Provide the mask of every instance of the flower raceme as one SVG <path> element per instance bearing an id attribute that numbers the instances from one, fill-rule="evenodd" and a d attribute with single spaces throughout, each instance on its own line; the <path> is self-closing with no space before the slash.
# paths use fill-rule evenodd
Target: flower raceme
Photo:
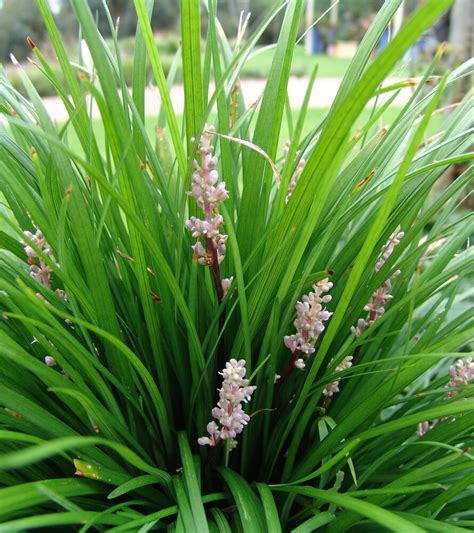
<path id="1" fill-rule="evenodd" d="M 29 242 L 24 242 L 24 250 L 27 256 L 30 269 L 30 275 L 34 280 L 48 288 L 51 288 L 51 278 L 52 270 L 46 263 L 37 253 L 31 244 L 33 244 L 45 255 L 49 257 L 53 253 L 43 234 L 39 229 L 36 229 L 35 234 L 25 230 L 24 233 Z"/>
<path id="2" fill-rule="evenodd" d="M 23 232 L 28 241 L 23 243 L 24 245 L 24 250 L 27 256 L 30 271 L 30 275 L 36 282 L 51 290 L 52 282 L 52 268 L 42 259 L 31 245 L 35 245 L 45 256 L 52 257 L 52 250 L 40 229 L 36 228 L 35 233 L 28 231 Z M 60 298 L 67 300 L 67 295 L 63 289 L 56 289 L 55 292 Z M 37 296 L 43 298 L 41 294 L 37 292 Z"/>
<path id="3" fill-rule="evenodd" d="M 467 385 L 472 381 L 474 381 L 474 362 L 472 357 L 464 359 L 459 359 L 454 365 L 450 366 L 449 373 L 450 379 L 446 386 L 448 388 L 457 388 Z M 431 429 L 432 429 L 440 423 L 447 419 L 445 418 L 438 419 L 431 424 L 427 421 L 418 424 L 416 433 L 420 437 L 426 434 Z M 458 389 L 457 389 L 447 391 L 445 398 L 450 399 L 459 396 L 462 392 Z M 460 400 L 465 399 L 461 396 Z"/>
<path id="4" fill-rule="evenodd" d="M 449 371 L 450 379 L 447 386 L 451 388 L 463 386 L 474 380 L 474 363 L 472 357 L 464 359 L 459 359 L 454 365 L 450 367 Z M 458 396 L 462 392 L 459 390 L 452 390 L 447 393 L 447 398 L 452 398 Z"/>
<path id="5" fill-rule="evenodd" d="M 52 270 L 33 248 L 32 244 L 42 252 L 45 256 L 52 257 L 52 250 L 40 229 L 36 228 L 35 233 L 28 231 L 23 232 L 28 241 L 23 243 L 25 252 L 27 256 L 30 272 L 30 276 L 38 283 L 49 289 L 52 289 Z M 44 357 L 44 363 L 49 367 L 55 367 L 57 363 L 54 357 L 48 355 Z M 67 301 L 67 295 L 65 291 L 59 288 L 54 291 L 59 297 Z M 48 303 L 41 293 L 37 292 L 35 296 Z M 67 377 L 64 371 L 61 372 Z M 67 321 L 68 325 L 71 322 Z M 36 342 L 35 337 L 33 342 Z"/>
<path id="6" fill-rule="evenodd" d="M 303 296 L 302 301 L 298 301 L 295 307 L 297 312 L 297 317 L 294 323 L 297 333 L 284 337 L 285 346 L 293 353 L 293 366 L 302 370 L 305 366 L 305 361 L 315 350 L 315 345 L 318 338 L 325 328 L 324 322 L 328 320 L 332 314 L 323 308 L 323 304 L 330 302 L 332 297 L 326 294 L 334 285 L 326 278 L 313 285 L 313 292 Z M 302 355 L 302 358 L 298 358 L 297 355 Z"/>
<path id="7" fill-rule="evenodd" d="M 369 327 L 383 316 L 387 302 L 393 298 L 390 293 L 392 286 L 391 281 L 399 275 L 400 271 L 396 270 L 373 294 L 363 310 L 369 313 L 366 319 L 359 319 L 356 326 L 351 328 L 352 331 L 358 338 L 366 328 Z M 385 245 L 383 246 L 381 255 L 375 266 L 375 271 L 379 272 L 392 254 L 395 248 L 400 242 L 404 235 L 399 225 L 389 238 Z"/>
<path id="8" fill-rule="evenodd" d="M 293 193 L 296 186 L 296 181 L 299 176 L 303 170 L 305 163 L 305 158 L 300 158 L 295 169 L 292 174 L 288 185 L 287 194 L 285 200 L 286 205 Z M 282 162 L 283 167 L 286 163 L 286 159 L 289 153 L 290 149 L 291 141 L 287 140 L 285 144 L 284 152 L 284 158 Z M 298 150 L 295 155 L 298 157 L 300 156 L 300 151 Z"/>
<path id="9" fill-rule="evenodd" d="M 218 161 L 217 157 L 212 155 L 213 148 L 210 142 L 214 130 L 211 126 L 203 131 L 197 151 L 202 162 L 194 161 L 194 170 L 192 178 L 192 189 L 189 194 L 194 197 L 199 207 L 204 213 L 204 221 L 193 216 L 186 222 L 186 226 L 191 232 L 192 236 L 198 239 L 203 237 L 210 248 L 206 251 L 200 240 L 193 248 L 199 264 L 209 264 L 213 259 L 213 254 L 217 254 L 218 263 L 222 262 L 225 256 L 227 235 L 221 234 L 220 229 L 223 224 L 223 217 L 217 213 L 218 206 L 228 198 L 228 192 L 225 188 L 225 182 L 218 183 L 219 175 L 216 169 Z"/>
<path id="10" fill-rule="evenodd" d="M 216 169 L 218 161 L 217 157 L 213 155 L 213 148 L 211 144 L 211 139 L 215 128 L 206 126 L 203 133 L 197 150 L 201 161 L 194 160 L 194 171 L 192 177 L 192 188 L 189 194 L 196 199 L 197 204 L 204 214 L 204 219 L 193 216 L 184 224 L 197 241 L 193 246 L 193 257 L 199 264 L 211 266 L 218 294 L 220 299 L 225 295 L 234 278 L 220 279 L 219 265 L 224 259 L 226 251 L 226 243 L 228 236 L 220 232 L 224 222 L 223 218 L 218 212 L 218 206 L 229 197 L 223 181 L 218 183 L 219 175 Z M 200 239 L 204 240 L 205 245 Z"/>
<path id="11" fill-rule="evenodd" d="M 386 304 L 392 297 L 390 291 L 392 286 L 391 281 L 401 273 L 398 269 L 374 292 L 369 301 L 363 309 L 368 313 L 367 319 L 361 318 L 359 319 L 356 326 L 350 329 L 358 338 L 364 330 L 383 316 Z M 375 271 L 379 272 L 389 258 L 404 235 L 399 225 L 389 238 L 382 248 L 381 255 L 376 264 Z M 329 398 L 339 391 L 340 380 L 336 380 L 324 386 L 323 395 L 327 398 Z M 335 369 L 336 373 L 346 370 L 352 366 L 354 357 L 352 354 L 344 358 Z"/>
<path id="12" fill-rule="evenodd" d="M 339 388 L 340 380 L 336 380 L 326 385 L 323 391 L 323 395 L 327 397 L 332 397 L 335 393 L 339 392 Z M 344 358 L 335 369 L 336 373 L 344 371 L 352 366 L 353 356 L 349 355 Z"/>
<path id="13" fill-rule="evenodd" d="M 201 445 L 217 446 L 223 440 L 230 439 L 231 449 L 238 445 L 235 439 L 237 435 L 243 431 L 244 426 L 248 424 L 250 417 L 243 410 L 242 403 L 248 403 L 256 387 L 254 386 L 249 386 L 249 380 L 245 378 L 246 373 L 245 360 L 230 359 L 221 373 L 219 373 L 223 378 L 222 386 L 219 390 L 219 400 L 216 407 L 212 411 L 212 416 L 218 421 L 219 425 L 212 421 L 207 425 L 208 437 L 200 437 L 197 442 Z"/>

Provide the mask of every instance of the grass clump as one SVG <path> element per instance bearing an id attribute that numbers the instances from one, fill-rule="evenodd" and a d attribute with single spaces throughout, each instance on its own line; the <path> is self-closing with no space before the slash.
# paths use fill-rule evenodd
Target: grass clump
<path id="1" fill-rule="evenodd" d="M 216 20 L 216 0 L 210 0 L 204 56 L 201 52 L 200 2 L 181 2 L 182 66 L 185 94 L 183 120 L 177 117 L 148 19 L 149 4 L 135 0 L 138 20 L 131 91 L 127 87 L 115 32 L 110 48 L 99 34 L 86 1 L 71 0 L 93 63 L 88 72 L 71 65 L 45 0 L 37 0 L 63 75 L 65 86 L 35 46 L 38 65 L 67 108 L 70 120 L 59 126 L 50 119 L 31 80 L 20 70 L 27 97 L 23 98 L 3 77 L 0 83 L 0 105 L 5 120 L 0 127 L 1 216 L 0 251 L 0 486 L 0 532 L 38 529 L 136 531 L 297 531 L 326 530 L 463 531 L 473 525 L 471 497 L 474 474 L 471 448 L 474 407 L 469 350 L 474 336 L 469 284 L 473 261 L 468 243 L 473 215 L 456 209 L 471 178 L 469 97 L 455 106 L 438 133 L 431 134 L 443 92 L 469 72 L 467 64 L 428 85 L 438 54 L 406 105 L 395 112 L 389 104 L 403 82 L 389 88 L 389 99 L 364 111 L 402 55 L 451 3 L 445 0 L 427 1 L 377 59 L 370 56 L 400 2 L 387 1 L 366 35 L 327 114 L 308 125 L 307 101 L 296 115 L 287 105 L 287 86 L 303 8 L 300 0 L 275 5 L 255 32 L 231 46 Z M 266 26 L 282 13 L 284 17 L 264 94 L 258 104 L 246 108 L 239 90 L 239 75 Z M 147 56 L 163 102 L 153 138 L 146 133 L 144 101 Z M 445 189 L 435 189 L 439 179 L 450 165 L 463 162 L 468 169 Z M 103 134 L 100 141 L 89 113 L 90 97 L 101 112 Z M 379 119 L 389 108 L 393 117 L 389 128 L 379 127 Z M 281 153 L 281 133 L 286 122 L 290 141 Z M 307 95 L 316 80 L 313 70 Z"/>

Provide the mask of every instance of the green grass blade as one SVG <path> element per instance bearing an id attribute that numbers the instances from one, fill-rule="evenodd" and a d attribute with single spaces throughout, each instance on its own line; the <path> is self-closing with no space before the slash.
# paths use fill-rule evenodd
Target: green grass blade
<path id="1" fill-rule="evenodd" d="M 206 515 L 202 501 L 201 494 L 201 490 L 196 473 L 194 461 L 186 434 L 180 432 L 178 435 L 178 441 L 183 467 L 184 480 L 189 501 L 196 529 L 204 532 L 209 531 Z"/>
<path id="2" fill-rule="evenodd" d="M 249 533 L 257 531 L 265 531 L 265 521 L 263 508 L 261 503 L 243 477 L 228 468 L 220 467 L 219 472 L 224 479 L 230 490 L 237 506 L 244 533 Z"/>
<path id="3" fill-rule="evenodd" d="M 183 63 L 183 74 L 185 97 L 185 118 L 188 147 L 191 143 L 191 139 L 198 137 L 200 127 L 202 120 L 204 105 L 204 101 L 202 81 L 201 56 L 201 35 L 200 12 L 200 0 L 181 0 L 180 4 L 181 8 L 182 59 Z"/>
<path id="4" fill-rule="evenodd" d="M 257 489 L 259 493 L 261 499 L 264 512 L 265 516 L 267 531 L 278 533 L 282 531 L 279 517 L 275 502 L 270 489 L 266 484 L 262 483 L 257 483 Z"/>
<path id="5" fill-rule="evenodd" d="M 332 491 L 327 491 L 311 487 L 299 486 L 301 487 L 290 487 L 275 489 L 281 491 L 294 493 L 331 503 L 362 515 L 390 530 L 396 532 L 402 531 L 412 533 L 420 533 L 426 531 L 411 522 L 399 516 L 380 507 L 364 501 L 360 501 L 349 496 Z"/>

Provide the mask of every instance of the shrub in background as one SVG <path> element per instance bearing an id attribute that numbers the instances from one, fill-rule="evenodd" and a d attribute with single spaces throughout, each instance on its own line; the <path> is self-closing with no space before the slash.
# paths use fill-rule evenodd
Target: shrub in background
<path id="1" fill-rule="evenodd" d="M 172 35 L 158 35 L 156 39 L 156 44 L 160 53 L 161 62 L 165 75 L 173 76 L 175 82 L 183 81 L 176 57 L 180 55 L 178 39 Z M 57 96 L 57 91 L 43 71 L 34 64 L 26 63 L 23 68 L 40 96 Z M 123 79 L 128 86 L 132 85 L 133 75 L 134 53 L 134 38 L 121 38 L 119 42 Z M 10 83 L 22 96 L 27 96 L 27 92 L 23 84 L 21 74 L 19 70 L 10 65 L 5 69 Z M 82 64 L 82 58 L 78 58 L 78 48 L 77 44 L 73 47 L 68 43 L 67 52 L 70 60 L 77 64 Z M 61 67 L 57 62 L 49 63 L 52 73 L 63 86 L 64 83 L 63 73 Z M 147 82 L 152 80 L 153 76 L 151 65 L 147 61 L 146 76 Z M 116 79 L 117 87 L 121 84 L 122 80 Z M 25 47 L 24 39 L 22 39 L 22 47 Z M 172 69 L 173 64 L 177 65 Z M 52 54 L 44 54 L 49 56 Z"/>
<path id="2" fill-rule="evenodd" d="M 36 39 L 44 34 L 45 29 L 36 7 L 35 0 L 4 0 L 0 5 L 0 61 L 7 60 L 11 52 L 20 58 L 25 58 L 28 49 L 25 45 L 25 36 L 29 35 L 34 39 Z"/>
<path id="3" fill-rule="evenodd" d="M 94 64 L 89 77 L 70 64 L 45 0 L 37 0 L 66 84 L 32 43 L 41 70 L 63 100 L 71 118 L 63 125 L 53 124 L 28 76 L 20 72 L 28 97 L 24 100 L 5 78 L 1 79 L 0 184 L 4 200 L 0 238 L 0 451 L 0 531 L 61 528 L 125 531 L 288 531 L 328 530 L 461 531 L 472 526 L 473 436 L 472 362 L 464 354 L 473 338 L 472 289 L 466 288 L 474 259 L 466 243 L 472 228 L 472 214 L 455 210 L 471 177 L 469 168 L 445 189 L 431 192 L 443 172 L 453 163 L 470 161 L 470 99 L 454 107 L 441 132 L 429 131 L 444 89 L 469 72 L 466 64 L 425 89 L 439 54 L 389 127 L 380 128 L 380 121 L 400 88 L 414 83 L 410 80 L 380 88 L 400 57 L 451 3 L 445 0 L 427 1 L 375 61 L 370 55 L 400 2 L 387 0 L 364 39 L 326 117 L 303 134 L 308 100 L 317 72 L 311 76 L 304 106 L 294 117 L 287 105 L 287 83 L 304 2 L 276 3 L 256 31 L 232 48 L 217 23 L 215 0 L 210 0 L 206 44 L 201 60 L 199 1 L 181 2 L 182 58 L 185 98 L 183 128 L 179 125 L 148 20 L 151 4 L 135 0 L 138 20 L 131 91 L 127 89 L 116 39 L 109 48 L 98 33 L 90 8 L 81 0 L 71 1 Z M 239 72 L 265 28 L 278 15 L 285 17 L 260 105 L 245 106 L 238 84 Z M 155 140 L 147 138 L 144 126 L 145 58 L 149 58 L 162 102 Z M 105 140 L 99 140 L 88 112 L 88 95 L 101 112 Z M 369 119 L 355 129 L 355 123 L 371 98 L 384 93 L 390 97 L 382 104 L 376 99 Z M 291 138 L 281 159 L 280 131 L 287 120 Z"/>

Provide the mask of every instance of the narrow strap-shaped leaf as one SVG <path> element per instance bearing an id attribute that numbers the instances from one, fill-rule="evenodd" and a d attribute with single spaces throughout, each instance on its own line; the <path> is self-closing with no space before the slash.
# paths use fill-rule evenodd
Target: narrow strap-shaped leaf
<path id="1" fill-rule="evenodd" d="M 226 518 L 224 514 L 219 508 L 215 507 L 214 507 L 210 509 L 210 510 L 214 518 L 216 526 L 217 526 L 219 533 L 232 533 L 232 531 Z"/>
<path id="2" fill-rule="evenodd" d="M 227 484 L 234 498 L 238 510 L 244 533 L 258 533 L 266 531 L 264 513 L 261 503 L 244 478 L 229 468 L 223 467 L 219 467 L 219 472 L 222 476 Z"/>
<path id="3" fill-rule="evenodd" d="M 113 499 L 135 490 L 142 487 L 155 484 L 158 484 L 162 482 L 160 478 L 154 475 L 149 474 L 145 475 L 139 476 L 126 481 L 113 490 L 107 497 L 109 499 Z"/>
<path id="4" fill-rule="evenodd" d="M 80 525 L 88 521 L 93 520 L 95 524 L 107 526 L 111 526 L 125 523 L 127 519 L 114 514 L 103 516 L 103 513 L 91 511 L 74 511 L 72 512 L 60 512 L 41 514 L 26 517 L 4 522 L 0 524 L 0 533 L 19 533 L 39 528 L 43 528 L 48 529 L 53 527 L 64 526 Z"/>
<path id="5" fill-rule="evenodd" d="M 167 473 L 148 464 L 144 461 L 134 452 L 122 444 L 118 443 L 99 437 L 78 437 L 67 437 L 56 439 L 35 445 L 18 451 L 5 454 L 0 458 L 0 469 L 19 468 L 17 467 L 33 464 L 67 450 L 78 449 L 101 445 L 112 449 L 116 452 L 132 465 L 161 479 L 163 483 L 167 483 L 172 479 Z"/>
<path id="6" fill-rule="evenodd" d="M 292 530 L 291 533 L 311 533 L 317 529 L 327 524 L 333 520 L 335 515 L 328 511 L 324 511 L 310 518 Z"/>
<path id="7" fill-rule="evenodd" d="M 466 528 L 458 526 L 455 522 L 443 522 L 431 519 L 432 518 L 422 517 L 413 513 L 400 512 L 396 512 L 396 514 L 404 519 L 411 521 L 414 524 L 425 529 L 430 532 L 437 533 L 467 533 L 473 530 L 471 528 Z"/>
<path id="8" fill-rule="evenodd" d="M 39 481 L 24 483 L 5 488 L 0 488 L 0 517 L 6 517 L 11 513 L 26 509 L 38 504 L 44 503 L 49 501 L 49 497 L 46 493 L 41 491 L 41 487 L 50 488 L 60 493 L 66 497 L 70 497 L 102 494 L 103 488 L 98 484 L 89 480 L 77 479 L 60 479 L 47 479 Z"/>
<path id="9" fill-rule="evenodd" d="M 270 489 L 267 484 L 261 483 L 256 484 L 261 499 L 265 517 L 267 529 L 267 531 L 274 533 L 278 533 L 282 531 L 280 523 L 279 515 L 277 509 L 273 496 Z"/>
<path id="10" fill-rule="evenodd" d="M 173 484 L 174 488 L 179 511 L 178 516 L 178 523 L 181 519 L 183 527 L 185 531 L 198 531 L 194 518 L 187 493 L 181 476 L 173 476 Z"/>
<path id="11" fill-rule="evenodd" d="M 135 6 L 145 42 L 157 85 L 159 90 L 161 99 L 166 115 L 174 150 L 177 158 L 179 170 L 184 177 L 187 169 L 185 152 L 182 145 L 181 137 L 166 81 L 163 69 L 154 39 L 149 19 L 148 18 L 145 0 L 134 0 Z"/>
<path id="12" fill-rule="evenodd" d="M 195 524 L 198 531 L 206 532 L 209 531 L 204 507 L 202 502 L 201 491 L 196 473 L 194 462 L 186 433 L 180 432 L 178 435 L 178 441 L 183 467 L 183 474 L 189 500 Z"/>
<path id="13" fill-rule="evenodd" d="M 306 486 L 297 486 L 295 487 L 289 487 L 274 489 L 286 492 L 291 492 L 333 504 L 355 512 L 377 523 L 390 530 L 398 533 L 402 531 L 405 533 L 422 533 L 426 530 L 415 525 L 409 521 L 392 512 L 386 510 L 369 502 L 361 501 L 345 494 L 338 493 L 331 490 L 324 490 Z"/>
<path id="14" fill-rule="evenodd" d="M 183 73 L 185 100 L 185 114 L 186 128 L 188 147 L 191 143 L 191 139 L 197 137 L 202 120 L 204 102 L 202 82 L 201 55 L 201 35 L 200 12 L 200 0 L 181 0 L 180 4 L 181 8 L 181 25 L 182 47 Z"/>
<path id="15" fill-rule="evenodd" d="M 25 257 L 23 246 L 16 240 L 4 231 L 2 230 L 0 233 L 0 248 L 5 249 L 9 251 L 18 257 L 22 259 Z"/>
<path id="16" fill-rule="evenodd" d="M 290 0 L 286 10 L 277 46 L 268 77 L 252 141 L 269 155 L 270 159 L 275 159 L 283 115 L 292 58 L 303 5 L 302 0 Z M 266 221 L 270 188 L 271 176 L 263 162 L 255 153 L 251 153 L 246 165 L 253 178 L 246 182 L 243 190 L 241 209 L 254 215 L 239 220 L 238 234 L 241 245 L 241 251 L 243 258 L 247 257 L 260 234 Z"/>
<path id="17" fill-rule="evenodd" d="M 146 55 L 146 45 L 140 24 L 137 24 L 134 49 L 133 64 L 132 91 L 133 99 L 138 115 L 143 124 L 145 120 L 145 96 L 147 60 Z M 139 127 L 134 118 L 134 142 L 137 148 L 137 151 L 142 161 L 145 161 L 145 144 Z M 150 18 L 152 13 L 154 2 L 153 0 L 147 0 L 145 5 L 148 18 Z"/>

